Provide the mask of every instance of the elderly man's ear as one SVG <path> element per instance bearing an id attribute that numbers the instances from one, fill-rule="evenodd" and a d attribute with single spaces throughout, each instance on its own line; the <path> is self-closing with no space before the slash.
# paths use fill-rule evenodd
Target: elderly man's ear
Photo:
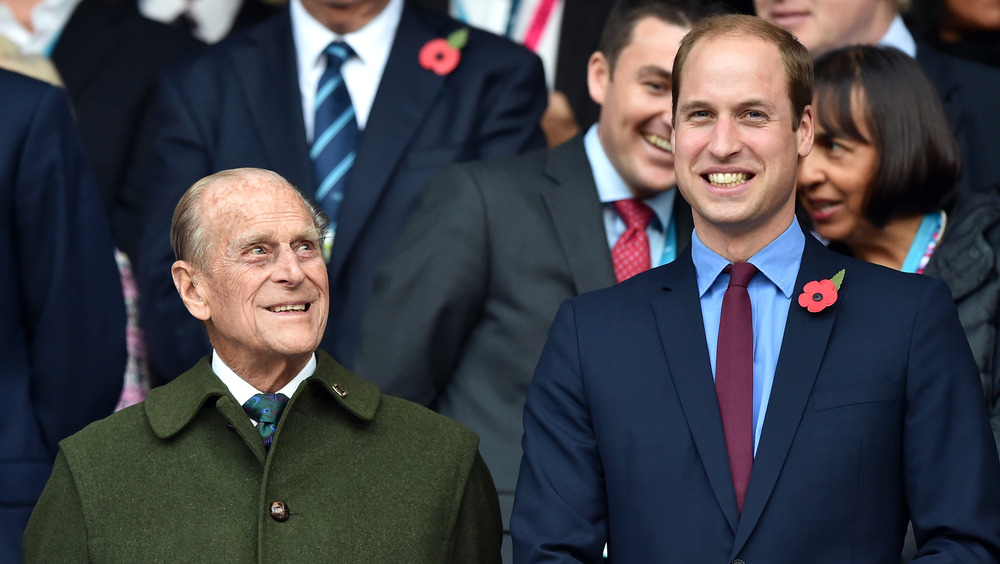
<path id="1" fill-rule="evenodd" d="M 194 266 L 183 260 L 178 260 L 172 266 L 171 271 L 174 284 L 184 304 L 191 315 L 202 321 L 207 321 L 210 317 L 210 309 L 204 285 L 196 281 L 203 278 Z"/>

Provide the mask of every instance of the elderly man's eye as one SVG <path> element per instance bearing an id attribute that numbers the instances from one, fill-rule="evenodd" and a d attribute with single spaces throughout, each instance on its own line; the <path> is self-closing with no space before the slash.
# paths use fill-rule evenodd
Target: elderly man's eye
<path id="1" fill-rule="evenodd" d="M 257 245 L 259 246 L 255 246 L 250 249 L 250 254 L 257 255 L 262 255 L 266 252 L 264 247 Z"/>

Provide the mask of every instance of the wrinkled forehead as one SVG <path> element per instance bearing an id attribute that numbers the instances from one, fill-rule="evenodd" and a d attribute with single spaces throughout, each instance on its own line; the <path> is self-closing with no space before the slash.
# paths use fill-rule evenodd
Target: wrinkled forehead
<path id="1" fill-rule="evenodd" d="M 214 235 L 216 244 L 226 245 L 237 239 L 246 238 L 248 233 L 256 233 L 258 237 L 269 236 L 276 239 L 313 233 L 315 229 L 310 212 L 293 188 L 270 179 L 251 176 L 246 178 L 227 180 L 214 185 L 207 190 L 202 201 L 205 219 Z"/>

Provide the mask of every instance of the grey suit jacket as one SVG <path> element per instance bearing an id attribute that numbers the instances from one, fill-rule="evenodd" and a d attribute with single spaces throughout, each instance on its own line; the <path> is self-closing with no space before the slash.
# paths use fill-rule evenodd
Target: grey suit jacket
<path id="1" fill-rule="evenodd" d="M 510 513 L 521 454 L 522 412 L 526 391 L 558 306 L 566 299 L 616 283 L 602 217 L 602 209 L 581 136 L 559 147 L 517 157 L 451 166 L 439 173 L 427 188 L 420 205 L 378 271 L 372 299 L 363 322 L 355 370 L 387 392 L 426 405 L 476 431 L 481 436 L 481 451 L 497 485 L 506 527 Z M 674 210 L 680 249 L 688 246 L 693 225 L 689 206 L 679 197 Z"/>

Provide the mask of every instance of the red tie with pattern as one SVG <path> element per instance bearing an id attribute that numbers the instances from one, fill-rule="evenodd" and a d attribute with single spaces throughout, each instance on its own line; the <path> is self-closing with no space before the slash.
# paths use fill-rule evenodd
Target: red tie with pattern
<path id="1" fill-rule="evenodd" d="M 613 202 L 615 209 L 625 222 L 626 230 L 619 238 L 612 249 L 612 259 L 617 281 L 620 282 L 651 268 L 650 247 L 648 236 L 646 232 L 649 223 L 655 215 L 652 209 L 640 200 L 636 199 L 626 199 Z"/>
<path id="2" fill-rule="evenodd" d="M 747 286 L 757 272 L 757 268 L 749 263 L 736 263 L 726 267 L 724 271 L 730 273 L 730 283 L 723 297 L 716 360 L 716 389 L 738 509 L 742 512 L 753 464 L 753 333 L 751 304 Z"/>

